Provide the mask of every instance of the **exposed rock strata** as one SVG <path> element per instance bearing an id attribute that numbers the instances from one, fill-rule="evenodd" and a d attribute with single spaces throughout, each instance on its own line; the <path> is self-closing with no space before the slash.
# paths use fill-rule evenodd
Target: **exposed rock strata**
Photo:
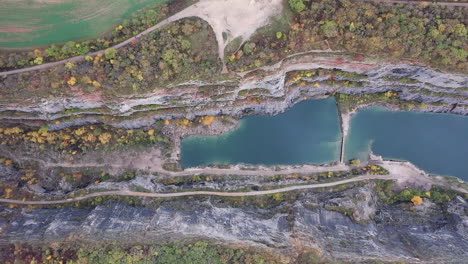
<path id="1" fill-rule="evenodd" d="M 254 207 L 236 208 L 214 198 L 163 202 L 160 206 L 141 208 L 118 204 L 99 206 L 94 209 L 79 209 L 75 208 L 30 210 L 1 208 L 2 215 L 0 243 L 4 245 L 16 242 L 36 243 L 79 240 L 105 241 L 110 240 L 139 242 L 143 239 L 149 243 L 159 243 L 199 239 L 217 240 L 229 244 L 238 244 L 270 248 L 287 255 L 296 256 L 302 248 L 316 247 L 328 258 L 352 261 L 353 263 L 369 259 L 380 259 L 388 261 L 400 261 L 419 263 L 463 263 L 468 257 L 467 217 L 468 204 L 461 198 L 457 198 L 448 204 L 447 209 L 430 202 L 424 209 L 416 208 L 413 211 L 398 205 L 387 205 L 378 199 L 369 184 L 362 187 L 356 186 L 343 191 L 317 192 L 302 192 L 295 201 L 287 201 L 267 210 Z M 366 218 L 369 222 L 358 224 L 349 217 L 339 212 L 327 210 L 331 205 L 355 210 L 355 216 Z"/>

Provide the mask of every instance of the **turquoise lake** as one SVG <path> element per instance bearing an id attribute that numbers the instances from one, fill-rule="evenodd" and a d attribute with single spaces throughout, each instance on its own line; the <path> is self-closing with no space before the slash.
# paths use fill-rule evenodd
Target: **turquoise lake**
<path id="1" fill-rule="evenodd" d="M 354 158 L 365 159 L 370 149 L 377 155 L 382 155 L 385 159 L 406 160 L 411 162 L 420 168 L 430 173 L 458 177 L 468 181 L 468 117 L 446 114 L 422 113 L 403 111 L 391 111 L 381 107 L 376 107 L 358 111 L 359 112 L 353 116 L 346 146 L 346 159 Z"/>
<path id="2" fill-rule="evenodd" d="M 341 132 L 335 99 L 330 99 L 310 100 L 300 102 L 282 114 L 274 116 L 249 116 L 242 119 L 238 129 L 220 136 L 198 136 L 186 138 L 182 142 L 182 167 L 188 167 L 215 164 L 234 164 L 239 163 L 273 165 L 306 164 L 322 164 L 339 160 L 341 139 Z M 458 177 L 468 181 L 468 117 L 448 114 L 422 113 L 403 111 L 392 111 L 379 106 L 361 110 L 353 116 L 347 141 L 345 156 L 346 160 L 357 158 L 365 161 L 370 151 L 387 159 L 407 160 L 429 173 Z"/>
<path id="3" fill-rule="evenodd" d="M 341 139 L 341 132 L 336 102 L 332 97 L 327 99 L 309 100 L 300 102 L 290 109 L 283 113 L 275 116 L 248 116 L 242 119 L 239 127 L 234 131 L 218 136 L 198 136 L 186 138 L 182 142 L 182 167 L 189 167 L 213 164 L 233 164 L 240 163 L 274 165 L 299 164 L 307 163 L 320 164 L 339 160 Z"/>

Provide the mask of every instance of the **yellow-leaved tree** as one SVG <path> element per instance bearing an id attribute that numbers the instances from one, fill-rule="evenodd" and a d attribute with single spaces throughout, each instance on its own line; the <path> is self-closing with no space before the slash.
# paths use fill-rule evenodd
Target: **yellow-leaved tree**
<path id="1" fill-rule="evenodd" d="M 423 203 L 423 199 L 419 196 L 415 195 L 411 200 L 415 206 L 422 205 Z"/>

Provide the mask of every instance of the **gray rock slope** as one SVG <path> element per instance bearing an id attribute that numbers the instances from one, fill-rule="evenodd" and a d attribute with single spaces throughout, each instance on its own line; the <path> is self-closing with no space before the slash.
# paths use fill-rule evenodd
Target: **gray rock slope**
<path id="1" fill-rule="evenodd" d="M 400 204 L 388 205 L 379 200 L 371 188 L 367 185 L 363 187 L 353 187 L 344 191 L 306 192 L 298 194 L 297 199 L 280 203 L 269 209 L 259 208 L 254 206 L 234 207 L 225 200 L 211 198 L 165 201 L 156 206 L 132 206 L 120 203 L 111 203 L 90 209 L 67 208 L 55 209 L 12 209 L 0 206 L 0 245 L 5 246 L 12 243 L 26 243 L 36 244 L 66 241 L 116 241 L 142 243 L 164 243 L 170 241 L 180 241 L 206 239 L 228 244 L 239 244 L 273 249 L 284 254 L 294 255 L 304 248 L 316 248 L 329 258 L 357 262 L 373 259 L 414 263 L 468 263 L 468 203 L 459 196 L 445 206 L 437 205 L 427 200 L 423 206 L 414 207 Z M 348 215 L 335 208 L 346 209 Z"/>

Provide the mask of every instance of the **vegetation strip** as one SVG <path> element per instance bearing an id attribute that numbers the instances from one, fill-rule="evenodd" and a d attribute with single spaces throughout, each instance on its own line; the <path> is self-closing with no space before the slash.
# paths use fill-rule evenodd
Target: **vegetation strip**
<path id="1" fill-rule="evenodd" d="M 204 191 L 196 191 L 173 193 L 151 193 L 127 191 L 122 190 L 120 191 L 109 191 L 92 193 L 83 196 L 60 200 L 50 201 L 25 201 L 1 198 L 0 197 L 0 202 L 13 204 L 26 205 L 42 205 L 59 204 L 70 203 L 96 197 L 112 195 L 121 196 L 136 196 L 140 197 L 163 198 L 180 197 L 184 196 L 205 195 L 231 197 L 254 196 L 267 195 L 271 194 L 301 190 L 312 189 L 326 187 L 330 187 L 353 182 L 377 179 L 384 180 L 394 180 L 399 177 L 395 175 L 368 175 L 340 181 L 328 183 L 292 186 L 271 190 L 244 192 L 226 192 Z"/>
<path id="2" fill-rule="evenodd" d="M 94 56 L 102 54 L 105 54 L 106 50 L 118 49 L 127 45 L 150 33 L 155 30 L 168 24 L 187 17 L 198 16 L 197 14 L 193 14 L 190 12 L 186 12 L 186 8 L 170 17 L 167 18 L 157 24 L 134 36 L 120 43 L 106 49 L 101 50 L 97 51 L 84 55 L 77 56 L 62 60 L 43 64 L 35 66 L 19 69 L 1 72 L 0 71 L 0 76 L 4 76 L 14 74 L 47 69 L 62 64 L 71 62 L 75 62 L 83 60 L 88 56 Z M 468 3 L 448 2 L 437 2 L 413 1 L 385 0 L 364 0 L 363 2 L 387 3 L 392 4 L 401 4 L 424 5 L 434 4 L 440 6 L 447 6 L 468 7 Z M 222 61 L 225 58 L 221 57 Z"/>
<path id="3" fill-rule="evenodd" d="M 0 72 L 0 76 L 4 76 L 6 75 L 22 73 L 37 70 L 42 70 L 46 69 L 66 63 L 71 62 L 76 62 L 84 59 L 88 56 L 95 56 L 101 54 L 105 54 L 106 50 L 111 49 L 118 49 L 131 43 L 135 41 L 153 31 L 170 23 L 179 20 L 185 17 L 178 14 L 176 14 L 168 18 L 140 33 L 139 34 L 109 48 L 84 55 L 77 56 L 62 60 L 26 68 L 8 71 Z"/>

